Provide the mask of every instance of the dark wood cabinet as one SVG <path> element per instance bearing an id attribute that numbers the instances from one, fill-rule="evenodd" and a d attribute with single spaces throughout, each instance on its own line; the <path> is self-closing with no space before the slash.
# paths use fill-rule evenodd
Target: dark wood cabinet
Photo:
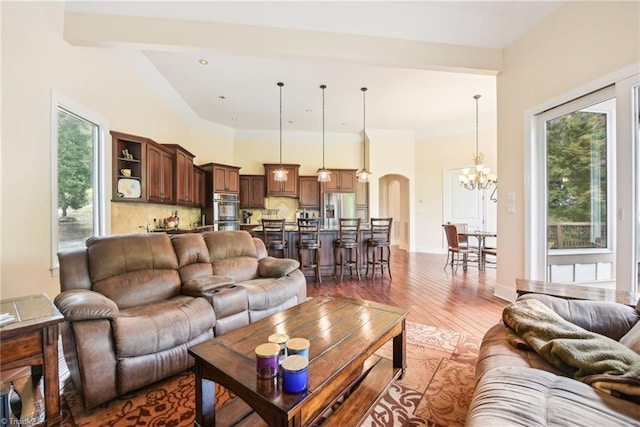
<path id="1" fill-rule="evenodd" d="M 269 197 L 274 196 L 295 197 L 299 197 L 298 182 L 299 171 L 300 165 L 296 164 L 264 164 L 266 184 L 266 196 Z M 280 168 L 281 165 L 288 172 L 287 177 L 287 181 L 275 181 L 273 171 Z"/>
<path id="2" fill-rule="evenodd" d="M 240 189 L 239 202 L 240 200 L 240 208 L 252 208 L 256 209 L 265 207 L 265 175 L 240 175 L 239 181 Z"/>
<path id="3" fill-rule="evenodd" d="M 205 173 L 199 167 L 194 165 L 192 171 L 193 182 L 192 191 L 192 195 L 193 205 L 197 207 L 203 207 L 206 199 L 205 194 Z"/>
<path id="4" fill-rule="evenodd" d="M 212 190 L 211 193 L 224 193 L 239 194 L 239 167 L 232 166 L 212 163 L 199 166 L 210 175 L 211 179 Z"/>
<path id="5" fill-rule="evenodd" d="M 173 186 L 173 154 L 171 150 L 151 141 L 147 145 L 147 201 L 152 203 L 171 204 L 175 204 Z"/>
<path id="6" fill-rule="evenodd" d="M 174 200 L 177 205 L 194 206 L 194 184 L 193 159 L 195 156 L 181 146 L 174 144 L 162 144 L 171 150 L 173 154 L 174 165 L 173 174 L 173 180 Z"/>
<path id="7" fill-rule="evenodd" d="M 322 192 L 341 192 L 350 193 L 356 191 L 356 170 L 348 169 L 330 169 L 331 175 L 331 180 L 327 182 L 322 182 Z"/>
<path id="8" fill-rule="evenodd" d="M 122 133 L 111 130 L 112 140 L 112 201 L 140 202 L 147 202 L 146 189 L 146 166 L 147 144 L 150 140 L 146 138 Z"/>
<path id="9" fill-rule="evenodd" d="M 316 176 L 299 176 L 299 207 L 301 208 L 320 209 L 320 184 L 318 181 Z"/>

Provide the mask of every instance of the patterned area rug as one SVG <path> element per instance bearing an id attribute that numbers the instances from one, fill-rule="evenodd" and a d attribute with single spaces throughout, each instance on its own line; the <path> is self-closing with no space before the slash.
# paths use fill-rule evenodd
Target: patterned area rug
<path id="1" fill-rule="evenodd" d="M 466 337 L 460 333 L 440 330 L 430 326 L 407 322 L 407 371 L 402 379 L 395 382 L 361 425 L 368 426 L 463 426 L 473 390 L 475 366 L 480 340 L 474 337 Z M 185 372 L 142 389 L 136 393 L 116 400 L 85 413 L 68 375 L 63 384 L 61 399 L 63 427 L 90 426 L 113 426 L 123 427 L 143 426 L 192 427 L 195 416 L 194 376 L 189 372 Z M 232 397 L 228 391 L 219 387 L 217 404 L 222 404 Z M 390 342 L 377 352 L 385 357 L 391 357 L 392 348 Z"/>

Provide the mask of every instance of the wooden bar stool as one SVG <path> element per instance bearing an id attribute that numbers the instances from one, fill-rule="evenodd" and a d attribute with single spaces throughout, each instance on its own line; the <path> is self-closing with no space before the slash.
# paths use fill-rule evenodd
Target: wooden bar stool
<path id="1" fill-rule="evenodd" d="M 372 265 L 372 278 L 375 277 L 377 267 L 379 267 L 381 272 L 381 276 L 384 276 L 384 267 L 386 264 L 389 275 L 389 278 L 392 279 L 390 268 L 390 250 L 391 240 L 390 242 L 391 227 L 393 218 L 370 218 L 370 230 L 369 237 L 366 242 L 366 262 L 367 266 L 365 275 L 368 275 L 369 265 Z M 371 251 L 373 255 L 372 262 L 368 259 Z"/>
<path id="2" fill-rule="evenodd" d="M 285 219 L 262 219 L 262 230 L 263 238 L 267 251 L 270 256 L 275 256 L 275 252 L 282 258 L 286 258 L 286 250 L 288 246 L 285 236 Z"/>
<path id="3" fill-rule="evenodd" d="M 300 264 L 300 270 L 304 272 L 304 268 L 314 268 L 316 278 L 320 284 L 322 281 L 320 269 L 320 262 L 321 256 L 320 252 L 321 246 L 319 230 L 319 218 L 297 218 L 298 230 L 298 240 L 297 244 L 298 252 L 298 257 Z M 305 264 L 304 256 L 306 252 L 308 261 Z"/>
<path id="4" fill-rule="evenodd" d="M 361 280 L 360 269 L 360 218 L 339 218 L 339 231 L 338 238 L 334 243 L 335 258 L 334 273 L 334 277 L 336 276 L 338 264 L 340 267 L 340 281 L 343 280 L 344 269 L 345 265 L 349 268 L 350 274 L 353 278 L 353 268 L 355 268 L 357 274 L 358 280 Z"/>

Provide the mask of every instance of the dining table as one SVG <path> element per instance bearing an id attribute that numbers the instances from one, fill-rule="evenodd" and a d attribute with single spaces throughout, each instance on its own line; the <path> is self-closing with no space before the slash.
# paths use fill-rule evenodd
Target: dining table
<path id="1" fill-rule="evenodd" d="M 480 269 L 483 270 L 484 268 L 483 263 L 480 261 L 483 260 L 482 252 L 486 247 L 486 239 L 489 238 L 497 237 L 497 232 L 487 231 L 477 231 L 462 231 L 458 232 L 458 237 L 466 237 L 467 242 L 469 237 L 472 237 L 476 239 L 478 243 L 477 249 L 478 253 L 478 257 Z"/>

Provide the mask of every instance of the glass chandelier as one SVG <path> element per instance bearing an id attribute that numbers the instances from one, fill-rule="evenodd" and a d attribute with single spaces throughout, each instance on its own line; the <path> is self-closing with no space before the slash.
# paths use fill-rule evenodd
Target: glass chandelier
<path id="1" fill-rule="evenodd" d="M 463 187 L 470 190 L 481 189 L 487 189 L 497 184 L 497 176 L 494 174 L 490 174 L 490 169 L 483 164 L 484 154 L 478 151 L 478 101 L 481 95 L 476 95 L 473 97 L 476 101 L 476 148 L 475 155 L 473 155 L 473 167 L 462 169 L 462 175 L 459 176 L 460 184 Z"/>
<path id="2" fill-rule="evenodd" d="M 316 172 L 318 182 L 329 182 L 331 179 L 330 173 L 325 167 L 325 99 L 324 95 L 325 93 L 326 85 L 323 84 L 319 86 L 322 90 L 322 141 L 323 157 L 322 168 L 319 168 Z"/>
<path id="3" fill-rule="evenodd" d="M 363 167 L 356 172 L 357 180 L 359 182 L 368 182 L 371 176 L 371 172 L 366 169 L 366 106 L 365 95 L 368 88 L 364 87 L 361 90 L 363 94 Z"/>
<path id="4" fill-rule="evenodd" d="M 275 181 L 287 181 L 288 177 L 288 171 L 283 168 L 282 161 L 282 87 L 285 85 L 281 81 L 276 84 L 279 86 L 280 96 L 280 113 L 279 136 L 279 147 L 280 155 L 279 159 L 280 161 L 279 168 L 273 171 Z"/>

